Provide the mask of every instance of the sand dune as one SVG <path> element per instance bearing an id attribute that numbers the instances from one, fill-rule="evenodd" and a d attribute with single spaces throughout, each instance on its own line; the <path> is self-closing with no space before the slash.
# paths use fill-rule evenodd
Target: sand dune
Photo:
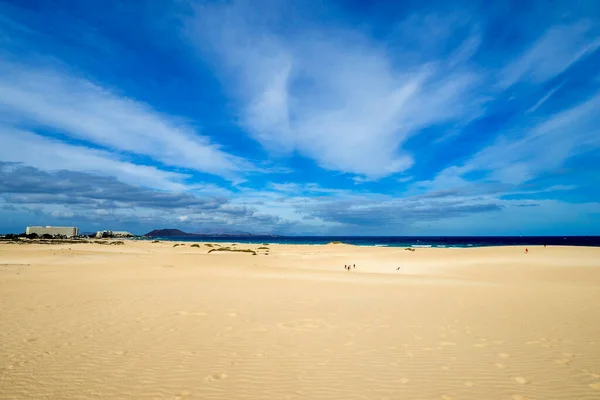
<path id="1" fill-rule="evenodd" d="M 600 399 L 600 248 L 534 247 L 525 255 L 522 248 L 422 249 L 412 252 L 391 248 L 372 248 L 341 245 L 315 246 L 269 245 L 268 257 L 262 246 L 237 244 L 236 248 L 251 248 L 258 253 L 207 253 L 209 246 L 173 248 L 173 243 L 127 242 L 124 246 L 79 245 L 0 245 L 0 399 L 547 399 Z M 346 271 L 343 264 L 356 264 L 356 270 Z"/>

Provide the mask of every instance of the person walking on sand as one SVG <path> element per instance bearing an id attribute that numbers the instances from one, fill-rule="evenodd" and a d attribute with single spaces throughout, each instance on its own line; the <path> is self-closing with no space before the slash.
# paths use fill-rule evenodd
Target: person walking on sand
<path id="1" fill-rule="evenodd" d="M 526 248 L 525 251 L 526 255 L 528 252 L 528 248 Z"/>
<path id="2" fill-rule="evenodd" d="M 353 269 L 355 269 L 355 264 L 353 264 Z"/>

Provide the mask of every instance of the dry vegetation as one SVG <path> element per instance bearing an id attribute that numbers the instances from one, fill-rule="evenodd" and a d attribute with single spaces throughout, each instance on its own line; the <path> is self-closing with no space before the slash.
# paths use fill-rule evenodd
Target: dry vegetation
<path id="1" fill-rule="evenodd" d="M 208 251 L 208 253 L 215 252 L 237 252 L 250 253 L 253 255 L 257 255 L 257 254 L 254 250 L 250 249 L 233 249 L 229 247 L 224 247 L 220 248 L 214 248 Z"/>

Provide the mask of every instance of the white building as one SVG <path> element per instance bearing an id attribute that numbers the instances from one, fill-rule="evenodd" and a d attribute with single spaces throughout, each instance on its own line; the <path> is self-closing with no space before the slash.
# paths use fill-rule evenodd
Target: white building
<path id="1" fill-rule="evenodd" d="M 28 226 L 26 229 L 26 235 L 35 234 L 39 236 L 46 234 L 53 235 L 51 236 L 60 235 L 68 237 L 78 236 L 78 227 L 69 227 L 47 226 Z"/>
<path id="2" fill-rule="evenodd" d="M 96 232 L 96 238 L 111 237 L 131 237 L 135 236 L 131 233 L 126 231 L 114 231 L 105 230 L 101 231 Z"/>

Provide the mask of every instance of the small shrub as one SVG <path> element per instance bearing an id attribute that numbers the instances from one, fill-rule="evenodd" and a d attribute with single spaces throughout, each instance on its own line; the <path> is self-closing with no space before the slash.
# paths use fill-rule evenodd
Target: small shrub
<path id="1" fill-rule="evenodd" d="M 333 241 L 328 244 L 342 244 L 342 242 L 340 241 Z"/>
<path id="2" fill-rule="evenodd" d="M 198 248 L 201 246 L 198 244 L 192 244 L 191 247 L 195 247 Z"/>
<path id="3" fill-rule="evenodd" d="M 203 245 L 205 245 L 205 246 L 209 247 L 213 247 L 213 244 L 207 243 Z"/>
<path id="4" fill-rule="evenodd" d="M 208 251 L 209 255 L 212 252 L 237 252 L 250 253 L 253 255 L 257 255 L 257 254 L 254 250 L 250 249 L 233 249 L 229 247 L 225 247 L 221 248 L 214 248 Z"/>
<path id="5" fill-rule="evenodd" d="M 158 240 L 153 240 L 152 243 L 160 243 L 160 241 Z"/>
<path id="6" fill-rule="evenodd" d="M 181 245 L 177 243 L 178 244 L 175 244 L 171 247 L 177 247 Z"/>
<path id="7" fill-rule="evenodd" d="M 269 243 L 264 243 L 261 245 L 265 246 L 269 246 Z"/>
<path id="8" fill-rule="evenodd" d="M 262 246 L 257 248 L 260 250 L 269 250 L 269 248 L 267 247 Z"/>

